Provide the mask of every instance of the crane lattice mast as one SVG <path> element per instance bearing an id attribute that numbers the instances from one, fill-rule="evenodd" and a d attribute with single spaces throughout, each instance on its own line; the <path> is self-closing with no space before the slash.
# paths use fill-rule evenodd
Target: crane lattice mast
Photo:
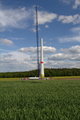
<path id="1" fill-rule="evenodd" d="M 37 61 L 38 73 L 38 78 L 39 76 L 39 48 L 38 35 L 38 17 L 37 6 L 36 7 L 36 33 L 37 45 Z"/>

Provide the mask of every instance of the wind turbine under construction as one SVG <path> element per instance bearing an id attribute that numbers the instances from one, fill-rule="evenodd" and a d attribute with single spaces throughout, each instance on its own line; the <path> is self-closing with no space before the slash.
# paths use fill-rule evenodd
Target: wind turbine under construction
<path id="1" fill-rule="evenodd" d="M 37 5 L 36 5 L 36 39 L 37 39 L 37 67 L 38 67 L 38 78 L 40 76 L 40 78 L 44 78 L 44 62 L 43 62 L 43 39 L 41 38 L 41 55 L 40 56 L 41 56 L 40 64 L 42 64 L 39 67 L 38 12 L 37 12 Z M 40 68 L 39 68 L 40 67 Z"/>

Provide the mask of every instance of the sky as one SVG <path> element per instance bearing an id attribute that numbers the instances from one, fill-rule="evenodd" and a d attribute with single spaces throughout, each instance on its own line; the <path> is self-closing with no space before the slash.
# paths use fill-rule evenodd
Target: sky
<path id="1" fill-rule="evenodd" d="M 44 63 L 44 67 L 47 68 L 80 68 L 80 0 L 44 0 L 44 3 L 43 0 L 15 0 L 0 0 L 0 72 L 8 72 L 23 71 L 27 71 L 37 69 L 37 55 L 36 28 L 36 16 L 35 5 L 37 5 L 38 13 L 38 25 L 39 45 L 39 52 L 40 50 L 40 39 L 43 38 L 43 45 Z"/>

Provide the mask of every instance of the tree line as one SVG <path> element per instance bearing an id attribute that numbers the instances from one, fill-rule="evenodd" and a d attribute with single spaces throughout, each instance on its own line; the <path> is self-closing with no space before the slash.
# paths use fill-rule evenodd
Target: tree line
<path id="1" fill-rule="evenodd" d="M 80 76 L 80 69 L 76 68 L 70 68 L 72 69 L 68 68 L 62 68 L 58 69 L 60 68 L 56 69 L 52 69 L 54 68 L 48 69 L 50 68 L 45 68 L 44 71 L 45 77 L 49 77 L 60 76 Z M 26 77 L 35 77 L 36 76 L 37 78 L 38 74 L 38 71 L 36 70 L 31 70 L 31 71 L 17 72 L 10 72 L 0 73 L 0 78 L 16 78 L 21 77 L 19 78 Z"/>

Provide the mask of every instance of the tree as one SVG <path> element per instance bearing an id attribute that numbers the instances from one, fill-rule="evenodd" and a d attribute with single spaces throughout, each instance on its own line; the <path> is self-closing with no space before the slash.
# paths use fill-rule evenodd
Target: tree
<path id="1" fill-rule="evenodd" d="M 67 74 L 68 76 L 72 76 L 73 75 L 71 70 L 68 70 Z"/>

